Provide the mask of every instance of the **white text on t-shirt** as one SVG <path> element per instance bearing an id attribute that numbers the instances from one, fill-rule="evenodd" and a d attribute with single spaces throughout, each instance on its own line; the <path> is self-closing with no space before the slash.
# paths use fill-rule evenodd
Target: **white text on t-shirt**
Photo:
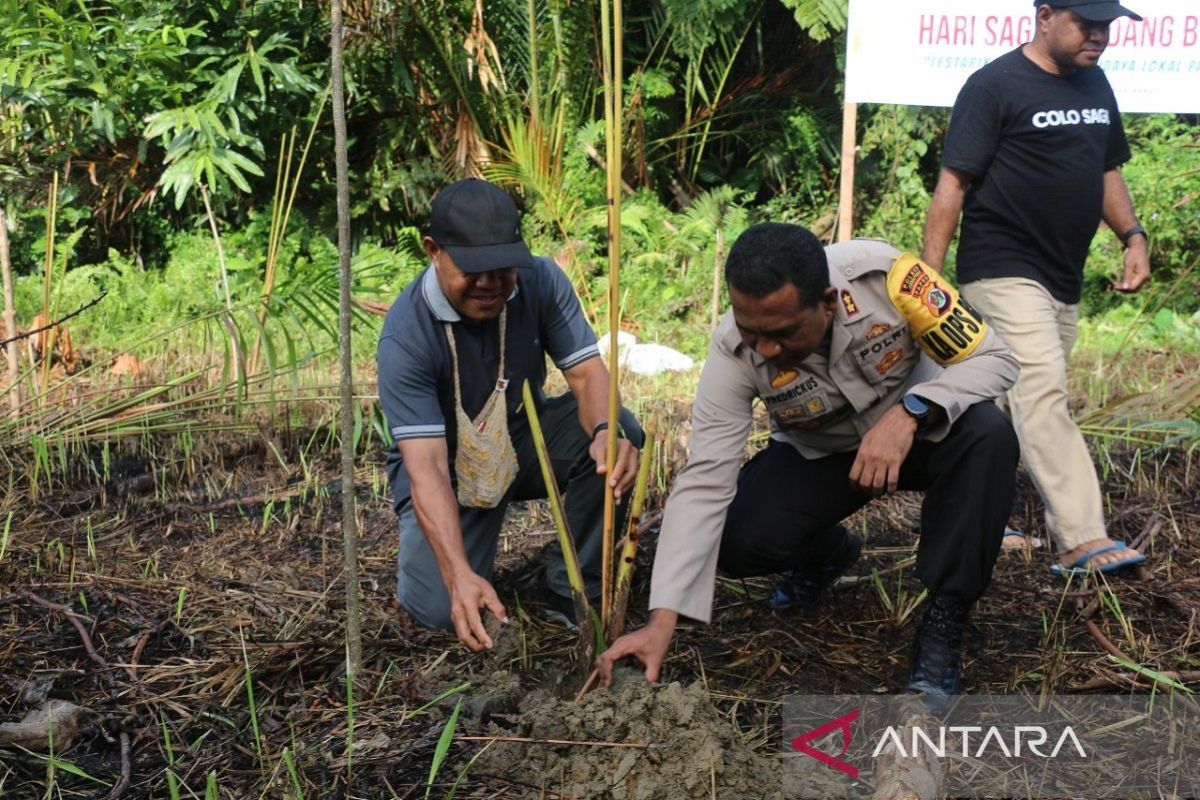
<path id="1" fill-rule="evenodd" d="M 1032 118 L 1032 124 L 1038 128 L 1054 127 L 1066 125 L 1091 124 L 1110 125 L 1110 117 L 1109 110 L 1105 108 L 1080 109 L 1040 111 L 1034 114 Z"/>

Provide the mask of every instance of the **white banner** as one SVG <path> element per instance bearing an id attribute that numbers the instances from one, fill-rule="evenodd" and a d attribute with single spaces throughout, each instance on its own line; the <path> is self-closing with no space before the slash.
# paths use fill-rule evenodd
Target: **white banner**
<path id="1" fill-rule="evenodd" d="M 850 0 L 846 77 L 847 102 L 935 106 L 952 106 L 959 90 L 971 72 L 1033 38 L 1034 21 L 1032 0 Z M 1123 4 L 1145 17 L 1141 23 L 1123 17 L 1112 23 L 1110 44 L 1100 62 L 1113 86 L 1122 112 L 1200 113 L 1200 0 L 1123 0 Z"/>

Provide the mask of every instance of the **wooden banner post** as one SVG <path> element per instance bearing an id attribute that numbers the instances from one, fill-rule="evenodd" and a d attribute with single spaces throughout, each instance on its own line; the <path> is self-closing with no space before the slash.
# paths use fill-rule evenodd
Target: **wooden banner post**
<path id="1" fill-rule="evenodd" d="M 837 234 L 837 241 L 847 241 L 853 237 L 854 179 L 857 147 L 856 138 L 857 104 L 848 102 L 844 106 L 843 121 L 839 211 Z"/>

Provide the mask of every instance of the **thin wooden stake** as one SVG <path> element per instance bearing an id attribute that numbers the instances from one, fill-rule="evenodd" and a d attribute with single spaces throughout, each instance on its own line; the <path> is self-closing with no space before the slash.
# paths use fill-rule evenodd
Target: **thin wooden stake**
<path id="1" fill-rule="evenodd" d="M 719 213 L 715 238 L 713 277 L 711 301 L 711 314 L 710 333 L 716 329 L 720 318 L 720 307 L 724 251 L 723 214 Z"/>
<path id="2" fill-rule="evenodd" d="M 239 333 L 233 315 L 233 306 L 224 251 L 215 216 L 212 209 L 207 188 L 202 182 L 199 187 L 217 252 L 225 303 L 225 311 L 222 320 L 229 334 L 234 362 L 234 380 L 238 387 L 237 397 L 241 400 L 245 387 L 245 365 Z"/>
<path id="3" fill-rule="evenodd" d="M 664 746 L 654 743 L 646 744 L 640 743 L 587 741 L 552 739 L 540 739 L 528 737 L 505 736 L 462 735 L 453 737 L 457 741 L 492 742 L 535 744 L 557 746 L 576 746 L 596 748 L 635 749 L 651 749 Z"/>
<path id="4" fill-rule="evenodd" d="M 51 319 L 51 292 L 53 281 L 54 246 L 56 237 L 56 228 L 59 186 L 57 170 L 52 175 L 46 214 L 42 318 L 46 320 Z M 35 340 L 35 344 L 40 347 L 42 362 L 40 385 L 40 401 L 43 407 L 47 399 L 46 391 L 49 381 L 50 363 L 56 342 L 57 330 L 50 330 L 44 337 L 40 336 Z"/>
<path id="5" fill-rule="evenodd" d="M 358 546 L 357 523 L 355 509 L 353 415 L 353 379 L 351 349 L 351 236 L 349 202 L 349 179 L 344 85 L 342 0 L 331 0 L 332 113 L 334 125 L 339 264 L 339 346 L 340 380 L 341 496 L 346 588 L 346 630 L 349 685 L 362 670 L 362 639 L 359 607 Z"/>
<path id="6" fill-rule="evenodd" d="M 0 206 L 0 273 L 3 282 L 5 339 L 9 339 L 17 335 L 14 293 L 11 270 L 10 248 L 7 230 L 7 221 L 4 209 Z M 15 419 L 19 415 L 20 401 L 18 346 L 15 340 L 8 342 L 5 348 L 7 364 L 7 391 L 9 400 L 10 416 Z"/>

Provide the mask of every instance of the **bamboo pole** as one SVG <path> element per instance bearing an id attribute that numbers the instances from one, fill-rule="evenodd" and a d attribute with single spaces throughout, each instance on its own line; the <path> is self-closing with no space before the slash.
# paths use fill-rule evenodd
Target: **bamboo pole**
<path id="1" fill-rule="evenodd" d="M 646 431 L 646 443 L 640 456 L 641 460 L 636 484 L 627 522 L 625 539 L 618 568 L 612 616 L 608 630 L 607 641 L 613 642 L 623 633 L 625 619 L 631 588 L 640 529 L 640 520 L 643 510 L 648 487 L 650 467 L 653 460 L 657 428 L 657 420 L 652 420 Z"/>
<path id="2" fill-rule="evenodd" d="M 358 544 L 354 480 L 353 398 L 353 381 L 351 347 L 351 238 L 349 198 L 348 152 L 344 90 L 343 25 L 341 0 L 331 0 L 332 111 L 334 124 L 339 264 L 339 343 L 340 381 L 341 497 L 346 589 L 346 624 L 348 681 L 350 685 L 362 669 L 362 639 L 359 607 Z"/>
<path id="3" fill-rule="evenodd" d="M 838 234 L 838 241 L 848 241 L 853 236 L 854 186 L 855 167 L 857 146 L 856 141 L 857 104 L 848 102 L 844 104 L 843 119 Z"/>
<path id="4" fill-rule="evenodd" d="M 622 54 L 623 46 L 621 0 L 601 0 L 601 14 L 605 107 L 609 274 L 608 293 L 609 356 L 608 365 L 610 384 L 607 447 L 606 456 L 607 476 L 611 476 L 615 468 L 618 447 L 620 402 L 619 393 L 619 359 L 618 336 L 620 321 L 620 272 L 621 242 L 620 219 L 621 211 L 623 78 L 622 69 Z M 613 554 L 616 505 L 612 491 L 606 487 L 602 541 L 601 621 L 604 628 L 608 627 L 611 616 Z"/>
<path id="5" fill-rule="evenodd" d="M 10 248 L 7 230 L 7 219 L 4 209 L 0 206 L 0 273 L 3 282 L 5 339 L 17 336 L 14 291 L 11 271 Z M 17 341 L 11 341 L 5 346 L 7 365 L 7 392 L 9 400 L 10 416 L 15 419 L 19 415 L 20 401 L 18 346 Z"/>

